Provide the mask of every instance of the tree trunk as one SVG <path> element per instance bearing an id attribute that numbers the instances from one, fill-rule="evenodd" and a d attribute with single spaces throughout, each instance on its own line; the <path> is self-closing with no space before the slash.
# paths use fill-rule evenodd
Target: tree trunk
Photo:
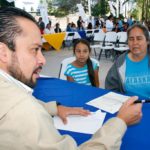
<path id="1" fill-rule="evenodd" d="M 150 20 L 150 0 L 146 0 L 145 6 L 146 8 L 146 12 L 145 17 L 146 21 Z"/>
<path id="2" fill-rule="evenodd" d="M 142 5 L 142 10 L 141 17 L 143 21 L 145 18 L 145 12 L 144 14 L 145 10 L 145 1 L 143 0 Z"/>

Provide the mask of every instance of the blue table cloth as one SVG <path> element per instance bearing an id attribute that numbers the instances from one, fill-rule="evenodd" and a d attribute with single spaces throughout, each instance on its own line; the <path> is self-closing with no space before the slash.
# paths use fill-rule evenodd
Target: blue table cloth
<path id="1" fill-rule="evenodd" d="M 93 87 L 84 85 L 77 84 L 75 83 L 62 80 L 54 78 L 40 78 L 38 81 L 33 93 L 33 95 L 37 98 L 42 100 L 46 102 L 55 100 L 59 102 L 64 105 L 68 106 L 79 107 L 83 107 L 92 111 L 96 111 L 97 109 L 91 106 L 86 105 L 85 103 L 95 98 L 103 95 L 109 92 L 108 90 Z M 150 134 L 150 104 L 144 104 L 143 107 L 143 117 L 140 124 L 135 125 L 128 127 L 128 129 L 123 139 L 123 142 L 121 146 L 121 150 L 149 150 L 150 148 L 150 138 L 149 140 Z M 76 141 L 78 145 L 88 140 L 92 135 L 88 134 L 77 133 L 68 131 L 60 131 L 61 134 L 68 134 L 72 136 Z M 114 115 L 107 113 L 105 120 L 105 121 L 114 116 Z"/>

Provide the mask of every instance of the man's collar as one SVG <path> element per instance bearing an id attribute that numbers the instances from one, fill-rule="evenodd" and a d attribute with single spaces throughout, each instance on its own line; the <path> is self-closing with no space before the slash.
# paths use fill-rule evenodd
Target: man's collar
<path id="1" fill-rule="evenodd" d="M 32 94 L 33 90 L 34 89 L 32 89 L 28 86 L 18 80 L 17 80 L 13 77 L 9 75 L 9 74 L 4 71 L 0 69 L 0 75 L 2 76 L 9 81 L 9 82 L 14 83 L 18 86 L 26 90 L 27 92 Z"/>

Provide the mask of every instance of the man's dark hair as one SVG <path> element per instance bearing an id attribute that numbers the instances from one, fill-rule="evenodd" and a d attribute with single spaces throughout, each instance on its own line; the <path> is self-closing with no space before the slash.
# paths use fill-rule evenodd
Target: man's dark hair
<path id="1" fill-rule="evenodd" d="M 0 10 L 0 42 L 5 43 L 8 47 L 10 50 L 15 51 L 15 40 L 16 36 L 20 35 L 22 33 L 22 29 L 19 25 L 17 19 L 17 18 L 22 17 L 28 19 L 32 21 L 36 24 L 37 24 L 36 20 L 28 13 L 25 11 L 21 9 L 13 7 L 1 7 Z"/>

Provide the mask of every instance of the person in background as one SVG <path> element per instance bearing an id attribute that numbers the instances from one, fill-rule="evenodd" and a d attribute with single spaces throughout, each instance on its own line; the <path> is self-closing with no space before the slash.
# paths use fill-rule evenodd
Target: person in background
<path id="1" fill-rule="evenodd" d="M 48 18 L 50 26 L 51 24 L 52 26 L 52 20 L 49 18 Z"/>
<path id="2" fill-rule="evenodd" d="M 67 68 L 64 74 L 67 76 L 67 80 L 82 84 L 96 86 L 94 87 L 99 87 L 99 80 L 98 75 L 99 69 L 99 65 L 91 60 L 90 57 L 90 55 L 91 49 L 88 41 L 83 39 L 80 39 L 76 41 L 73 48 L 73 52 L 76 58 L 77 59 L 70 64 L 68 64 Z"/>
<path id="3" fill-rule="evenodd" d="M 68 135 L 61 135 L 54 126 L 52 116 L 57 115 L 61 116 L 63 111 L 67 109 L 67 114 L 63 114 L 65 119 L 68 114 L 79 114 L 86 115 L 90 113 L 80 108 L 80 112 L 73 108 L 64 107 L 60 105 L 56 106 L 56 103 L 52 103 L 49 108 L 48 103 L 40 103 L 31 93 L 33 89 L 29 88 L 34 86 L 41 70 L 43 65 L 45 64 L 45 59 L 41 51 L 41 34 L 36 22 L 32 16 L 23 10 L 12 7 L 2 8 L 1 6 L 0 11 L 0 34 L 0 150 L 26 150 L 30 149 L 35 150 L 87 150 L 118 149 L 120 150 L 121 140 L 126 130 L 128 125 L 134 124 L 140 121 L 142 114 L 141 110 L 142 104 L 133 104 L 137 97 L 133 97 L 126 102 L 121 108 L 117 116 L 106 122 L 104 126 L 95 133 L 90 140 L 82 144 L 78 147 L 73 138 Z"/>
<path id="4" fill-rule="evenodd" d="M 101 22 L 98 17 L 95 22 L 95 29 L 100 29 L 101 27 Z"/>
<path id="5" fill-rule="evenodd" d="M 42 17 L 39 17 L 39 19 L 38 24 L 42 35 L 43 33 L 44 35 L 45 24 L 42 19 Z"/>
<path id="6" fill-rule="evenodd" d="M 50 23 L 49 22 L 46 26 L 46 28 L 44 30 L 44 34 L 50 34 L 55 33 L 54 29 L 52 28 Z"/>
<path id="7" fill-rule="evenodd" d="M 81 25 L 85 22 L 83 21 L 81 16 L 79 16 L 79 19 L 77 21 L 77 28 L 79 29 L 84 25 Z"/>
<path id="8" fill-rule="evenodd" d="M 114 25 L 114 27 L 112 31 L 115 31 L 116 33 L 121 31 L 119 31 L 119 25 L 117 21 Z"/>
<path id="9" fill-rule="evenodd" d="M 118 23 L 118 30 L 119 32 L 123 31 L 123 22 L 121 18 L 119 16 Z"/>
<path id="10" fill-rule="evenodd" d="M 71 28 L 72 32 L 77 32 L 77 28 L 75 24 L 75 23 L 72 22 L 71 24 Z"/>
<path id="11" fill-rule="evenodd" d="M 128 23 L 127 22 L 123 22 L 123 32 L 127 32 L 128 27 Z"/>
<path id="12" fill-rule="evenodd" d="M 114 27 L 113 20 L 113 16 L 111 14 L 106 21 L 106 30 L 107 32 L 112 31 Z"/>
<path id="13" fill-rule="evenodd" d="M 77 29 L 79 31 L 85 31 L 83 24 L 84 23 L 79 22 L 80 25 L 79 26 Z"/>
<path id="14" fill-rule="evenodd" d="M 130 27 L 127 31 L 127 38 L 128 44 L 130 51 L 127 52 L 123 54 L 118 58 L 110 69 L 107 75 L 105 83 L 105 88 L 111 90 L 123 93 L 124 94 L 131 95 L 135 95 L 149 98 L 150 96 L 150 36 L 148 30 L 144 25 L 137 23 Z"/>
<path id="15" fill-rule="evenodd" d="M 87 30 L 89 30 L 93 29 L 92 23 L 90 22 L 89 21 L 87 28 Z"/>
<path id="16" fill-rule="evenodd" d="M 72 32 L 71 23 L 68 23 L 66 29 L 67 32 Z"/>
<path id="17" fill-rule="evenodd" d="M 133 25 L 134 24 L 132 16 L 130 16 L 127 20 L 127 22 L 129 27 Z"/>
<path id="18" fill-rule="evenodd" d="M 88 21 L 87 19 L 87 24 L 91 23 L 92 24 L 92 28 L 94 28 L 95 23 L 94 18 L 93 16 L 89 16 Z"/>
<path id="19" fill-rule="evenodd" d="M 85 21 L 83 21 L 81 16 L 79 16 L 79 19 L 77 21 L 77 30 L 80 31 L 84 31 L 84 25 L 83 27 L 84 22 Z"/>
<path id="20" fill-rule="evenodd" d="M 55 33 L 60 33 L 61 31 L 60 25 L 61 24 L 57 23 L 56 24 L 55 30 L 54 28 Z"/>

